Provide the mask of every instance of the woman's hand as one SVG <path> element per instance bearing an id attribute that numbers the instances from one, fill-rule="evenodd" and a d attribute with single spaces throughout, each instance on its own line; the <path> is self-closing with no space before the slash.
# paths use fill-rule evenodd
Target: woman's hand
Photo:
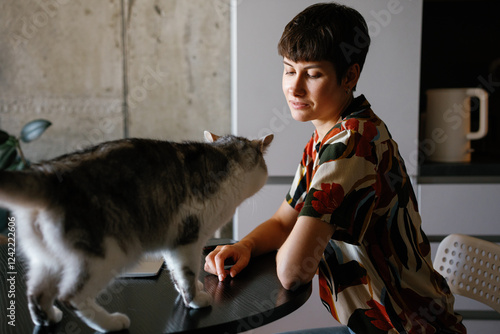
<path id="1" fill-rule="evenodd" d="M 284 200 L 280 207 L 272 217 L 257 227 L 239 242 L 232 245 L 219 246 L 206 256 L 204 269 L 207 272 L 218 276 L 219 280 L 222 281 L 229 275 L 234 277 L 249 264 L 250 258 L 271 252 L 280 248 L 290 233 L 297 219 L 298 213 Z M 234 263 L 230 270 L 224 270 L 224 262 L 228 259 L 232 259 Z"/>
<path id="2" fill-rule="evenodd" d="M 231 245 L 217 246 L 213 251 L 206 256 L 205 261 L 204 270 L 207 272 L 218 276 L 219 281 L 223 281 L 228 275 L 234 277 L 247 266 L 250 260 L 252 251 L 250 247 L 241 242 Z M 234 265 L 228 270 L 224 269 L 224 264 L 227 259 L 231 259 L 234 261 Z"/>

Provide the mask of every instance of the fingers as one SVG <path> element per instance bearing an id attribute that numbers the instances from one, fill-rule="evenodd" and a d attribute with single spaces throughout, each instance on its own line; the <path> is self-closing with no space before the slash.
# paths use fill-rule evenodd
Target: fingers
<path id="1" fill-rule="evenodd" d="M 206 256 L 205 261 L 204 270 L 219 277 L 219 281 L 225 277 L 224 261 L 227 258 L 223 257 L 226 252 L 225 250 L 222 254 L 222 257 L 220 253 L 223 248 L 228 246 L 217 246 L 213 251 Z"/>
<path id="2" fill-rule="evenodd" d="M 234 245 L 230 245 L 218 246 L 216 249 L 206 256 L 204 270 L 218 276 L 220 282 L 222 281 L 229 275 L 234 278 L 241 270 L 247 266 L 250 259 L 250 251 L 236 244 Z M 230 270 L 225 270 L 225 261 L 228 259 L 232 259 L 235 263 Z"/>
<path id="3" fill-rule="evenodd" d="M 225 260 L 230 257 L 229 253 L 222 248 L 215 256 L 214 260 L 215 264 L 216 272 L 217 277 L 218 275 L 219 281 L 223 281 L 227 275 L 224 265 Z"/>
<path id="4" fill-rule="evenodd" d="M 248 265 L 249 261 L 249 257 L 239 257 L 241 258 L 237 261 L 235 263 L 230 269 L 229 271 L 229 275 L 232 277 L 234 277 L 242 270 Z"/>

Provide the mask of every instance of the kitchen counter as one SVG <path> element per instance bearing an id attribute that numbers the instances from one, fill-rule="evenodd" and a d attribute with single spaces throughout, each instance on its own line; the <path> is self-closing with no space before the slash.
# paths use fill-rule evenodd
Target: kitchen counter
<path id="1" fill-rule="evenodd" d="M 442 163 L 426 162 L 420 166 L 419 171 L 418 183 L 500 183 L 500 161 L 475 161 L 477 162 L 465 163 Z"/>

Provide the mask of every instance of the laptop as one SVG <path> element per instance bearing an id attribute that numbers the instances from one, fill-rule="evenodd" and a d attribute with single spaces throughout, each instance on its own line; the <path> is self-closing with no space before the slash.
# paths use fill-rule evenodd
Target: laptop
<path id="1" fill-rule="evenodd" d="M 128 270 L 119 276 L 123 278 L 146 277 L 154 277 L 158 275 L 164 263 L 164 259 L 160 256 L 145 255 L 139 262 L 136 266 Z"/>

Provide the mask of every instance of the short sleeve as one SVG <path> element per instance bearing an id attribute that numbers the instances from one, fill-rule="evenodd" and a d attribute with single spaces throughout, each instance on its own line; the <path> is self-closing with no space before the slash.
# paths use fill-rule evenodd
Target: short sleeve
<path id="1" fill-rule="evenodd" d="M 335 226 L 335 232 L 332 238 L 357 245 L 362 239 L 370 221 L 375 203 L 377 178 L 376 169 L 376 156 L 373 145 L 357 132 L 344 130 L 329 139 L 321 148 L 307 194 L 304 199 L 304 203 L 298 216 L 308 216 L 320 219 Z"/>

